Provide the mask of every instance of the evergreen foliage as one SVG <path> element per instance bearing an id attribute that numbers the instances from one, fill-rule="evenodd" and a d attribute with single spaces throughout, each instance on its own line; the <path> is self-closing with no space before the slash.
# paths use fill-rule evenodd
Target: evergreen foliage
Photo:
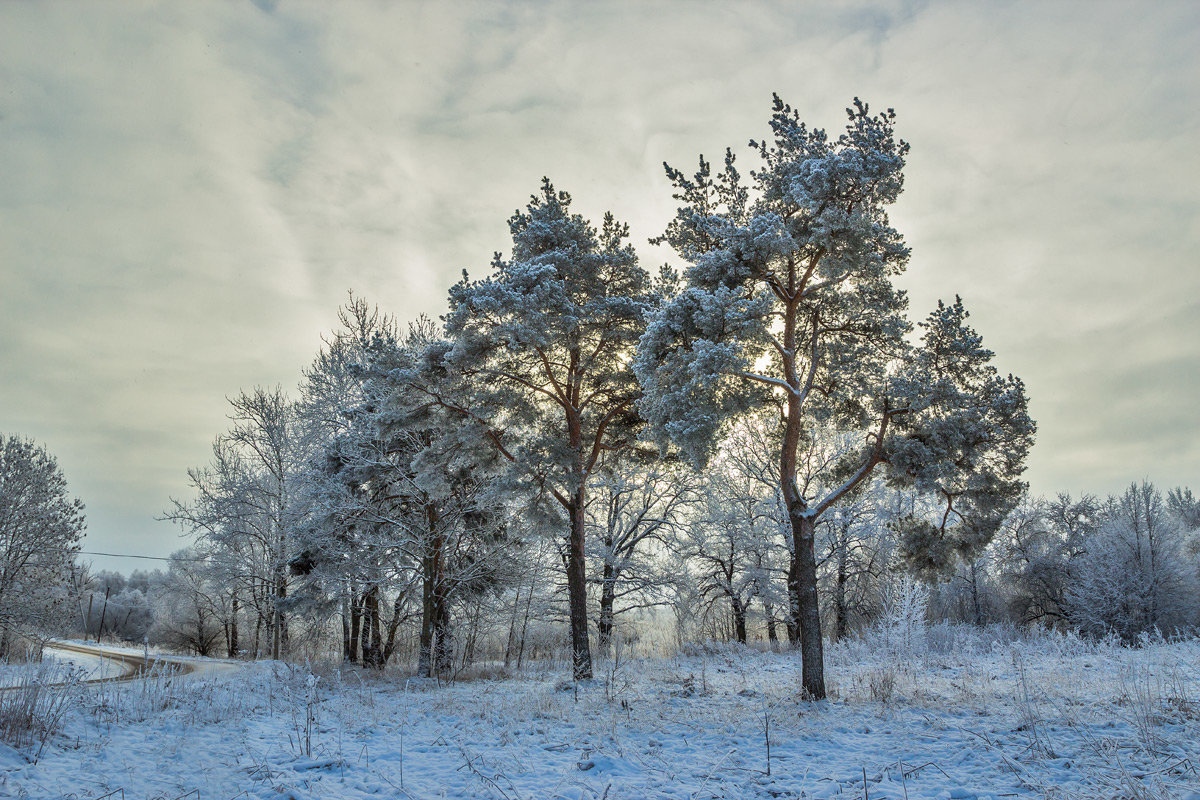
<path id="1" fill-rule="evenodd" d="M 587 488 L 603 454 L 631 447 L 641 426 L 634 404 L 640 390 L 629 363 L 646 319 L 659 302 L 654 286 L 627 241 L 628 228 L 607 214 L 599 231 L 570 209 L 570 197 L 545 179 L 540 192 L 508 221 L 513 241 L 510 259 L 495 255 L 490 276 L 473 282 L 466 276 L 452 288 L 444 327 L 451 345 L 438 351 L 444 367 L 461 376 L 457 397 L 429 393 L 430 400 L 460 416 L 500 453 L 510 484 L 523 480 L 536 488 L 536 499 L 550 518 L 557 518 L 563 535 L 575 677 L 591 678 L 592 668 L 588 637 L 585 562 Z"/>
<path id="2" fill-rule="evenodd" d="M 797 113 L 776 96 L 771 120 L 772 142 L 750 142 L 761 162 L 746 186 L 729 149 L 720 174 L 703 157 L 693 178 L 667 165 L 681 207 L 661 238 L 689 263 L 683 290 L 650 322 L 635 365 L 645 390 L 640 406 L 662 448 L 673 443 L 699 467 L 705 465 L 729 423 L 752 409 L 775 411 L 780 421 L 780 488 L 793 530 L 789 591 L 793 621 L 801 634 L 805 691 L 815 698 L 825 696 L 815 550 L 815 522 L 885 464 L 894 483 L 941 494 L 947 504 L 941 521 L 911 520 L 904 530 L 912 562 L 927 571 L 946 569 L 952 553 L 970 553 L 985 544 L 1020 492 L 1018 477 L 1035 428 L 1026 411 L 1023 385 L 1016 379 L 998 379 L 960 301 L 939 307 L 927 320 L 921 347 L 908 344 L 907 297 L 892 284 L 908 263 L 909 251 L 885 211 L 901 192 L 907 144 L 894 136 L 894 111 L 874 115 L 856 98 L 845 131 L 835 140 L 801 122 Z M 813 480 L 798 482 L 798 464 L 821 430 L 854 432 L 862 445 Z"/>

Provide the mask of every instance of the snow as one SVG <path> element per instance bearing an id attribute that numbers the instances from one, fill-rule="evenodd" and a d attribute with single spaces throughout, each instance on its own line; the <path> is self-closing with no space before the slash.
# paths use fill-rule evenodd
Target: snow
<path id="1" fill-rule="evenodd" d="M 798 702 L 799 656 L 721 645 L 691 648 L 676 658 L 601 663 L 597 681 L 576 687 L 557 672 L 528 672 L 502 680 L 473 680 L 445 686 L 388 675 L 266 662 L 215 672 L 90 687 L 82 696 L 65 727 L 35 762 L 0 753 L 0 796 L 98 798 L 114 792 L 127 798 L 175 798 L 196 791 L 201 798 L 574 798 L 863 798 L 894 798 L 1200 798 L 1200 642 L 1149 642 L 1137 650 L 1061 636 L 1023 637 L 1011 631 L 936 627 L 917 637 L 874 637 L 828 648 L 831 700 L 815 704 Z M 769 772 L 765 734 L 769 725 Z"/>

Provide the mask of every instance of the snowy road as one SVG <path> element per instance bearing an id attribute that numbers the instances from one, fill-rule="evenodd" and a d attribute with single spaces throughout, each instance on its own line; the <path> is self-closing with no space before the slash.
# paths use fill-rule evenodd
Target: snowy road
<path id="1" fill-rule="evenodd" d="M 91 683 L 125 681 L 134 680 L 145 675 L 155 662 L 168 661 L 154 657 L 148 658 L 143 654 L 92 645 L 70 642 L 54 642 L 46 645 L 46 649 L 50 651 L 55 660 L 64 660 L 81 667 L 85 670 L 83 682 Z M 191 671 L 182 668 L 181 672 Z"/>
<path id="2" fill-rule="evenodd" d="M 55 641 L 45 645 L 46 657 L 81 676 L 81 682 L 91 684 L 131 681 L 146 677 L 153 670 L 166 670 L 176 675 L 207 675 L 231 671 L 239 668 L 240 664 L 234 661 L 155 654 L 147 654 L 139 650 L 74 642 Z"/>

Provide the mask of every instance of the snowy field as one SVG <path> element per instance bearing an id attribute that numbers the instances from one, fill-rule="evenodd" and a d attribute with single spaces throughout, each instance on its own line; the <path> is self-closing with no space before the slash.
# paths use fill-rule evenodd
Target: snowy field
<path id="1" fill-rule="evenodd" d="M 69 715 L 38 757 L 0 745 L 0 796 L 39 798 L 405 798 L 596 799 L 681 798 L 1200 798 L 1200 642 L 1150 642 L 1137 650 L 1054 635 L 1025 639 L 1010 631 L 933 627 L 833 645 L 828 653 L 831 700 L 817 704 L 797 702 L 799 657 L 720 645 L 692 649 L 676 658 L 602 663 L 595 683 L 574 687 L 557 673 L 529 672 L 499 680 L 469 680 L 441 687 L 391 674 L 381 677 L 274 663 L 253 664 L 236 671 L 78 688 Z"/>

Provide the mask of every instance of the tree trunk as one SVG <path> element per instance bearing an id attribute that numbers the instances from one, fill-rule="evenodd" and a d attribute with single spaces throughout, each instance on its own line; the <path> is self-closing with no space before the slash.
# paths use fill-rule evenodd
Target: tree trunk
<path id="1" fill-rule="evenodd" d="M 396 638 L 402 617 L 402 611 L 406 596 L 404 590 L 397 593 L 393 603 L 392 616 L 388 624 L 386 635 L 383 644 L 381 657 L 382 661 L 381 668 L 389 662 L 394 652 L 396 644 Z"/>
<path id="2" fill-rule="evenodd" d="M 535 580 L 531 582 L 527 596 L 526 603 L 520 636 L 517 663 L 517 669 L 520 670 L 523 664 L 523 660 L 526 644 L 526 639 L 531 611 L 531 606 L 536 584 Z"/>
<path id="3" fill-rule="evenodd" d="M 261 635 L 263 624 L 263 616 L 260 610 L 256 607 L 255 611 L 254 648 L 254 653 L 256 659 L 261 657 Z"/>
<path id="4" fill-rule="evenodd" d="M 439 531 L 437 509 L 431 504 L 425 503 L 426 519 L 429 535 L 422 557 L 422 621 L 420 635 L 418 663 L 418 677 L 430 677 L 433 673 L 435 627 L 437 627 L 438 606 L 437 597 L 439 584 L 443 581 L 442 566 L 442 552 L 444 548 L 444 539 Z"/>
<path id="5" fill-rule="evenodd" d="M 977 627 L 982 627 L 984 623 L 984 617 L 980 599 L 978 581 L 978 561 L 972 561 L 970 566 L 971 574 L 971 587 L 972 603 L 974 622 Z"/>
<path id="6" fill-rule="evenodd" d="M 835 638 L 840 641 L 848 635 L 848 611 L 846 599 L 846 589 L 848 580 L 846 548 L 843 544 L 839 551 L 837 561 L 837 572 L 835 588 Z"/>
<path id="7" fill-rule="evenodd" d="M 349 592 L 344 590 L 342 598 L 341 620 L 342 624 L 343 662 L 352 663 L 355 661 L 351 635 L 351 621 L 350 623 L 352 601 L 350 597 Z"/>
<path id="8" fill-rule="evenodd" d="M 732 620 L 735 639 L 739 644 L 747 644 L 746 619 L 746 608 L 735 595 L 731 594 L 730 599 L 732 614 Z"/>
<path id="9" fill-rule="evenodd" d="M 597 626 L 598 634 L 598 647 L 602 657 L 612 657 L 612 641 L 615 619 L 614 612 L 616 579 L 615 570 L 613 564 L 606 561 L 603 567 L 599 618 Z"/>
<path id="10" fill-rule="evenodd" d="M 274 577 L 274 589 L 272 635 L 272 659 L 279 659 L 287 653 L 289 642 L 286 621 L 282 606 L 287 596 L 286 576 L 283 572 L 283 567 L 279 566 Z"/>
<path id="11" fill-rule="evenodd" d="M 764 600 L 764 614 L 767 628 L 768 640 L 770 647 L 773 652 L 777 652 L 778 648 L 778 642 L 777 625 L 775 617 L 773 604 Z"/>
<path id="12" fill-rule="evenodd" d="M 793 555 L 789 569 L 788 586 L 795 626 L 799 629 L 802 667 L 802 686 L 807 697 L 816 700 L 825 699 L 826 691 L 823 670 L 823 648 L 817 588 L 817 576 L 815 550 L 815 522 L 810 516 L 790 509 L 789 514 L 793 531 Z"/>
<path id="13" fill-rule="evenodd" d="M 196 631 L 194 647 L 197 656 L 206 657 L 209 655 L 208 637 L 206 636 L 204 615 L 202 610 L 197 604 L 195 621 Z"/>
<path id="14" fill-rule="evenodd" d="M 433 655 L 434 667 L 438 675 L 448 674 L 453 669 L 453 656 L 454 650 L 452 629 L 449 611 L 449 604 L 443 587 L 439 586 L 435 593 L 434 614 L 434 650 Z M 474 633 L 470 639 L 472 650 L 474 645 Z"/>
<path id="15" fill-rule="evenodd" d="M 362 658 L 364 666 L 375 669 L 383 669 L 382 654 L 382 635 L 379 602 L 379 588 L 377 584 L 373 584 L 364 592 L 365 628 L 363 639 Z"/>
<path id="16" fill-rule="evenodd" d="M 435 615 L 433 586 L 429 571 L 428 558 L 423 565 L 424 578 L 422 586 L 422 616 L 419 640 L 418 664 L 417 673 L 418 677 L 427 678 L 432 677 L 432 661 Z"/>
<path id="17" fill-rule="evenodd" d="M 356 586 L 350 585 L 350 623 L 349 662 L 357 664 L 360 660 L 360 640 L 362 636 L 362 611 Z"/>
<path id="18" fill-rule="evenodd" d="M 482 601 L 478 600 L 472 615 L 471 627 L 464 644 L 460 670 L 464 670 L 473 663 L 475 649 L 481 616 L 481 610 Z M 435 656 L 436 666 L 441 670 L 449 671 L 453 669 L 453 650 L 448 647 L 449 643 L 448 639 L 440 635 L 437 638 L 438 644 L 435 648 Z M 441 624 L 448 626 L 448 617 L 439 620 Z M 444 636 L 450 636 L 447 629 Z"/>
<path id="19" fill-rule="evenodd" d="M 234 658 L 238 657 L 239 643 L 238 617 L 240 609 L 239 597 L 236 591 L 231 595 L 230 614 L 230 618 L 228 627 L 227 644 L 227 657 Z"/>
<path id="20" fill-rule="evenodd" d="M 516 640 L 516 626 L 521 596 L 521 587 L 517 586 L 510 623 L 510 628 L 506 642 L 504 662 L 504 666 L 506 670 L 510 667 L 512 655 Z"/>
<path id="21" fill-rule="evenodd" d="M 111 587 L 106 585 L 105 597 L 96 638 L 97 643 L 100 643 L 103 632 Z"/>
<path id="22" fill-rule="evenodd" d="M 581 484 L 572 497 L 568 509 L 571 523 L 567 565 L 568 598 L 570 614 L 570 633 L 574 680 L 590 680 L 593 676 L 593 672 L 588 633 L 585 560 L 585 534 L 586 530 L 585 511 L 585 489 Z"/>

